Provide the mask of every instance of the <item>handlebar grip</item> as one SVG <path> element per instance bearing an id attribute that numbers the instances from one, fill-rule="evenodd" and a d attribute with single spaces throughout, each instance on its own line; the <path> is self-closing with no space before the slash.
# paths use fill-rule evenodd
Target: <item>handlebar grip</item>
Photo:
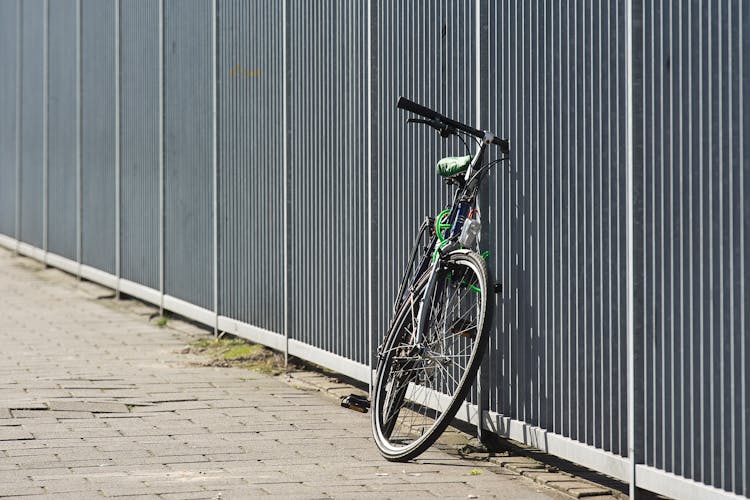
<path id="1" fill-rule="evenodd" d="M 414 113 L 432 120 L 437 120 L 446 125 L 462 131 L 481 139 L 486 135 L 483 131 L 457 121 L 451 119 L 431 109 L 416 103 L 400 95 L 397 103 L 397 107 Z M 500 146 L 502 152 L 506 155 L 509 151 L 509 145 L 508 141 L 495 137 L 491 143 Z"/>
<path id="2" fill-rule="evenodd" d="M 510 150 L 508 141 L 495 136 L 492 142 L 492 143 L 496 145 L 500 146 L 500 149 L 503 154 L 508 154 Z"/>
<path id="3" fill-rule="evenodd" d="M 438 119 L 442 118 L 442 115 L 426 107 L 416 103 L 400 95 L 397 105 L 398 108 L 406 110 L 425 117 L 431 119 Z"/>

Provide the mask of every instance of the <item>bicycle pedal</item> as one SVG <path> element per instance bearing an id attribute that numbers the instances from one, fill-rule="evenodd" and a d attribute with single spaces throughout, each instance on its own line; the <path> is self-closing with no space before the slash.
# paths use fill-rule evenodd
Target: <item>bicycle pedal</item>
<path id="1" fill-rule="evenodd" d="M 476 328 L 472 322 L 467 320 L 462 320 L 450 330 L 453 334 L 457 334 L 462 337 L 469 338 L 473 339 L 476 338 Z"/>
<path id="2" fill-rule="evenodd" d="M 350 394 L 349 396 L 344 397 L 341 401 L 341 406 L 361 413 L 367 413 L 370 407 L 370 401 L 365 397 L 354 394 Z"/>
<path id="3" fill-rule="evenodd" d="M 452 332 L 453 334 L 457 334 L 462 337 L 467 338 L 473 339 L 476 338 L 476 328 L 469 328 L 471 329 L 463 330 L 453 329 Z"/>

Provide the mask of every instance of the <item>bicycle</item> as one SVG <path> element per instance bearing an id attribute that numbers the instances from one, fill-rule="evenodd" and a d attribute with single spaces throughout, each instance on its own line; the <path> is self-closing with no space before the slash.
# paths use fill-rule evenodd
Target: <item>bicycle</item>
<path id="1" fill-rule="evenodd" d="M 444 158 L 438 162 L 437 171 L 448 183 L 457 187 L 451 204 L 434 218 L 427 217 L 420 228 L 393 305 L 393 318 L 377 353 L 378 360 L 372 395 L 372 429 L 375 442 L 382 455 L 390 461 L 408 461 L 420 455 L 438 439 L 464 402 L 474 380 L 486 347 L 494 308 L 490 298 L 497 290 L 485 261 L 487 254 L 479 254 L 480 214 L 476 206 L 479 187 L 492 166 L 507 158 L 509 143 L 493 134 L 450 119 L 431 109 L 400 96 L 397 107 L 423 117 L 409 119 L 407 123 L 424 124 L 436 129 L 444 139 L 456 135 L 471 153 L 463 136 L 474 140 L 478 146 L 474 155 Z M 499 146 L 503 156 L 486 164 L 481 163 L 488 145 Z"/>

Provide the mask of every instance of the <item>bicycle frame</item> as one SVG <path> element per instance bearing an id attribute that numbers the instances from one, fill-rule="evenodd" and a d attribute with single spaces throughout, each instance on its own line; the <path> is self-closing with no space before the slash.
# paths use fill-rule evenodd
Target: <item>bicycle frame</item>
<path id="1" fill-rule="evenodd" d="M 448 217 L 448 244 L 438 248 L 438 237 L 436 233 L 432 238 L 431 242 L 422 258 L 416 272 L 412 274 L 409 286 L 409 296 L 413 296 L 414 287 L 417 281 L 426 272 L 430 273 L 425 291 L 426 300 L 422 301 L 418 315 L 417 333 L 416 344 L 421 343 L 427 313 L 431 305 L 429 298 L 433 296 L 438 271 L 441 267 L 445 255 L 458 247 L 458 237 L 461 233 L 466 217 L 475 206 L 477 193 L 481 180 L 476 174 L 480 171 L 480 167 L 487 145 L 491 143 L 494 138 L 492 134 L 486 133 L 477 150 L 463 178 L 463 185 L 455 192 Z M 406 285 L 409 275 L 407 266 L 407 273 L 402 279 L 394 306 L 394 312 L 401 306 Z M 424 232 L 423 228 L 415 244 L 419 246 L 419 240 Z M 412 254 L 411 264 L 416 253 L 416 247 Z"/>

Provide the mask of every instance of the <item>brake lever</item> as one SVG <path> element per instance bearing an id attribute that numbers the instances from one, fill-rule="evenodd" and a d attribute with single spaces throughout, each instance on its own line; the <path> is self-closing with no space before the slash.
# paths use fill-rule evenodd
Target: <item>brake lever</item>
<path id="1" fill-rule="evenodd" d="M 412 123 L 425 124 L 435 129 L 440 133 L 441 137 L 446 138 L 452 135 L 456 134 L 456 129 L 445 124 L 438 120 L 433 120 L 417 118 L 409 118 L 406 123 Z"/>
<path id="2" fill-rule="evenodd" d="M 418 118 L 409 118 L 406 123 L 412 123 L 425 124 L 430 126 L 434 128 L 438 128 L 437 121 L 433 120 L 424 119 Z"/>
<path id="3" fill-rule="evenodd" d="M 439 131 L 440 135 L 444 138 L 448 138 L 451 134 L 452 135 L 456 134 L 456 130 L 453 128 L 446 125 L 444 125 Z"/>

